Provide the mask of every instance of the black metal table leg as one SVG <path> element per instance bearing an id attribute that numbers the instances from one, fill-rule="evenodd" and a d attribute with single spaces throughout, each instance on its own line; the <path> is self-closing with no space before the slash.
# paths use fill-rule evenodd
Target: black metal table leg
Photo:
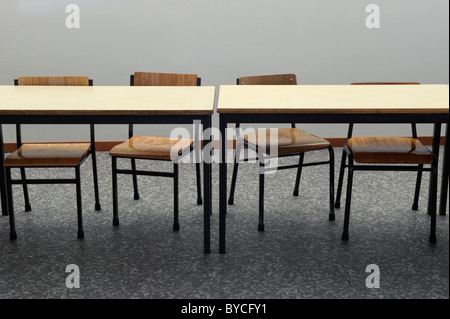
<path id="1" fill-rule="evenodd" d="M 433 132 L 433 136 L 432 151 L 435 157 L 436 166 L 438 162 L 439 164 L 439 155 L 441 127 L 441 123 L 435 123 L 434 126 Z M 432 202 L 433 204 L 433 199 L 437 199 L 437 183 L 438 175 L 436 171 L 436 175 L 434 180 L 430 180 L 428 199 L 429 197 L 427 210 L 429 215 L 431 215 L 433 209 L 436 210 L 435 204 L 433 208 Z"/>
<path id="2" fill-rule="evenodd" d="M 118 207 L 118 195 L 117 168 L 117 157 L 113 156 L 111 160 L 112 162 L 112 187 L 113 207 L 113 226 L 119 226 Z"/>
<path id="3" fill-rule="evenodd" d="M 440 205 L 440 215 L 445 216 L 446 214 L 446 207 L 448 195 L 449 177 L 449 160 L 450 162 L 449 153 L 450 152 L 449 145 L 449 123 L 446 124 L 445 145 L 444 150 L 443 165 L 441 181 Z"/>
<path id="4" fill-rule="evenodd" d="M 211 191 L 212 187 L 211 166 L 211 155 L 209 151 L 205 151 L 203 154 L 203 160 L 204 192 L 204 243 L 204 254 L 210 254 L 210 218 L 212 207 L 212 200 Z M 211 116 L 208 116 L 206 120 L 202 121 L 203 129 L 208 132 L 211 125 Z M 209 133 L 208 136 L 204 138 L 204 150 L 210 150 L 211 142 L 211 137 Z M 196 160 L 198 161 L 201 159 L 196 156 Z"/>
<path id="5" fill-rule="evenodd" d="M 227 124 L 223 117 L 224 116 L 220 116 L 219 124 L 220 132 L 220 154 L 219 191 L 219 203 L 220 201 L 219 210 L 219 253 L 224 254 L 226 251 L 226 221 L 227 199 L 227 174 L 226 151 L 226 130 Z"/>
<path id="6" fill-rule="evenodd" d="M 436 228 L 437 196 L 437 188 L 438 184 L 437 181 L 438 163 L 436 159 L 434 159 L 432 165 L 432 169 L 431 173 L 430 184 L 432 188 L 432 195 L 433 195 L 429 200 L 429 207 L 431 207 L 430 216 L 431 214 L 431 220 L 430 231 L 429 242 L 435 245 L 437 241 L 436 236 Z"/>
<path id="7" fill-rule="evenodd" d="M 0 187 L 1 203 L 2 215 L 4 216 L 8 216 L 8 208 L 7 197 L 5 168 L 4 167 L 4 150 L 3 137 L 2 126 L 0 123 Z"/>
<path id="8" fill-rule="evenodd" d="M 13 196 L 11 177 L 11 169 L 12 168 L 8 167 L 5 170 L 5 175 L 7 187 L 8 203 L 9 220 L 10 224 L 10 240 L 15 240 L 17 239 L 17 235 L 15 225 L 14 205 Z"/>

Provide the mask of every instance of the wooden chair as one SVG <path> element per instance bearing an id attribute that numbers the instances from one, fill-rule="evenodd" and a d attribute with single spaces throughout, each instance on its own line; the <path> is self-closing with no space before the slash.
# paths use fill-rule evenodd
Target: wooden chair
<path id="1" fill-rule="evenodd" d="M 133 125 L 129 124 L 129 140 L 126 141 L 112 148 L 109 154 L 112 158 L 113 190 L 113 226 L 119 226 L 118 209 L 117 178 L 117 174 L 125 174 L 132 175 L 134 192 L 134 199 L 139 199 L 138 185 L 137 180 L 137 175 L 169 177 L 174 178 L 174 217 L 173 230 L 178 231 L 180 227 L 179 222 L 178 194 L 178 160 L 173 162 L 173 173 L 166 172 L 144 171 L 136 169 L 136 159 L 145 160 L 171 161 L 171 150 L 177 144 L 179 156 L 184 155 L 193 150 L 193 139 L 172 139 L 164 137 L 134 136 Z M 201 86 L 201 79 L 197 75 L 189 74 L 155 73 L 147 72 L 137 72 L 130 76 L 130 86 Z M 202 205 L 201 188 L 200 163 L 196 163 L 197 193 L 197 204 Z M 131 170 L 127 170 L 117 169 L 117 158 L 131 159 Z"/>
<path id="2" fill-rule="evenodd" d="M 342 239 L 346 241 L 349 239 L 349 225 L 352 185 L 354 171 L 417 171 L 417 177 L 413 204 L 412 209 L 417 211 L 422 175 L 422 171 L 429 171 L 431 175 L 431 182 L 437 178 L 437 163 L 435 158 L 431 151 L 426 148 L 417 138 L 417 131 L 415 122 L 411 124 L 412 130 L 412 137 L 352 137 L 353 131 L 353 123 L 350 123 L 348 133 L 348 144 L 344 147 L 341 164 L 338 185 L 335 207 L 339 208 L 342 189 L 343 179 L 345 168 L 349 168 L 345 209 L 344 227 Z M 431 220 L 430 243 L 436 243 L 435 229 L 436 199 L 429 198 L 428 213 L 432 216 Z M 363 82 L 359 83 L 352 83 L 352 85 L 418 85 L 421 83 L 413 82 Z M 431 168 L 423 168 L 427 164 L 431 164 Z M 348 166 L 346 163 L 347 156 L 349 160 Z M 356 162 L 363 165 L 355 165 Z"/>
<path id="3" fill-rule="evenodd" d="M 335 208 L 340 208 L 340 201 L 341 197 L 345 166 L 347 154 L 343 151 L 339 175 L 337 191 L 336 198 Z M 394 152 L 397 146 L 396 143 L 402 144 L 404 142 L 401 140 L 396 140 L 396 138 L 391 137 L 387 140 L 379 141 L 377 137 L 373 137 L 371 138 L 365 138 L 367 143 L 368 142 L 373 145 L 379 145 L 379 143 L 383 143 L 380 147 L 384 148 L 384 142 L 388 142 L 391 146 L 390 152 Z M 350 85 L 420 85 L 420 82 L 355 82 Z M 421 183 L 422 177 L 422 172 L 420 169 L 417 174 L 415 193 L 412 208 L 412 210 L 418 210 L 418 203 L 420 192 Z M 415 123 L 411 123 L 412 136 L 411 141 L 416 144 L 417 138 L 417 129 Z M 350 123 L 348 128 L 347 141 L 351 139 L 353 134 L 354 124 Z"/>
<path id="4" fill-rule="evenodd" d="M 288 169 L 297 168 L 297 173 L 293 196 L 298 196 L 300 180 L 303 167 L 328 164 L 330 168 L 329 187 L 329 195 L 330 205 L 329 220 L 335 220 L 334 207 L 334 153 L 333 148 L 327 140 L 317 137 L 297 128 L 295 123 L 291 123 L 291 128 L 278 128 L 278 137 L 277 141 L 270 141 L 270 130 L 259 130 L 253 133 L 247 134 L 241 137 L 239 131 L 240 123 L 235 124 L 237 131 L 236 152 L 232 177 L 230 194 L 228 204 L 234 204 L 234 196 L 241 150 L 246 147 L 257 152 L 260 166 L 259 185 L 259 216 L 258 231 L 264 231 L 264 172 L 271 170 L 265 167 L 265 159 L 270 158 L 270 148 L 276 143 L 278 153 L 277 157 L 300 156 L 298 165 L 278 166 L 277 169 Z M 237 79 L 237 85 L 297 85 L 296 74 L 281 74 L 279 75 L 270 75 L 243 77 Z M 329 160 L 327 161 L 304 163 L 304 153 L 312 151 L 322 150 L 327 148 L 329 152 Z M 261 151 L 262 142 L 266 150 Z M 248 157 L 243 160 L 248 161 Z"/>
<path id="5" fill-rule="evenodd" d="M 76 184 L 78 225 L 78 239 L 84 238 L 82 218 L 81 186 L 80 177 L 80 166 L 90 154 L 92 159 L 95 199 L 95 210 L 101 210 L 99 199 L 98 182 L 95 149 L 95 139 L 94 124 L 90 124 L 90 143 L 34 143 L 32 144 L 22 143 L 21 124 L 16 124 L 16 132 L 17 150 L 13 153 L 7 156 L 4 162 L 9 200 L 9 209 L 11 221 L 14 225 L 14 214 L 12 184 L 22 184 L 25 203 L 25 211 L 31 210 L 27 185 L 32 184 Z M 92 86 L 94 82 L 87 77 L 20 77 L 14 81 L 14 85 L 23 86 L 35 85 L 50 86 Z M 25 168 L 45 168 L 70 167 L 75 169 L 75 179 L 26 179 Z M 11 168 L 19 168 L 21 173 L 21 180 L 11 180 Z M 17 238 L 15 231 L 10 234 L 12 240 Z"/>

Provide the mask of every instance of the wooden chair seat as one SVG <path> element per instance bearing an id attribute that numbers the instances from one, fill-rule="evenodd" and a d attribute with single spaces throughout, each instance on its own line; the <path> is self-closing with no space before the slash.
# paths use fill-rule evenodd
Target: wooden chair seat
<path id="1" fill-rule="evenodd" d="M 397 164 L 431 164 L 433 160 L 433 153 L 425 147 L 419 140 L 408 137 L 354 137 L 348 140 L 348 144 L 353 154 L 355 161 L 359 163 Z"/>
<path id="2" fill-rule="evenodd" d="M 87 154 L 91 147 L 90 143 L 62 143 L 58 144 L 24 144 L 17 150 L 5 158 L 4 165 L 8 167 L 74 167 L 78 165 L 82 159 Z"/>
<path id="3" fill-rule="evenodd" d="M 276 141 L 270 141 L 270 129 L 257 130 L 244 136 L 244 140 L 250 145 L 255 145 L 260 146 L 264 143 L 266 148 L 265 153 L 270 155 L 270 150 L 273 145 L 277 145 L 278 155 L 296 154 L 323 149 L 327 149 L 330 145 L 328 141 L 310 134 L 300 129 L 294 128 L 278 128 L 278 137 Z M 260 140 L 261 134 L 265 135 L 265 140 Z"/>
<path id="4" fill-rule="evenodd" d="M 189 149 L 193 143 L 193 139 L 173 139 L 165 137 L 135 136 L 132 137 L 132 138 L 116 146 L 111 149 L 109 155 L 118 157 L 131 158 L 153 159 L 160 160 L 171 160 L 171 150 L 176 144 L 178 154 L 181 154 L 185 150 Z"/>

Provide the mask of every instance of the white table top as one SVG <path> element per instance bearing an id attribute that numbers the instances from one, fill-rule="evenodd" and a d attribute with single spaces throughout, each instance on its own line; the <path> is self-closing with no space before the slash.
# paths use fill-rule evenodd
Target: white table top
<path id="1" fill-rule="evenodd" d="M 295 85 L 222 85 L 220 89 L 217 109 L 218 113 L 341 113 L 366 113 L 370 114 L 391 113 L 449 113 L 449 90 L 448 85 Z"/>
<path id="2" fill-rule="evenodd" d="M 0 115 L 208 115 L 212 114 L 214 109 L 215 87 L 161 86 L 156 87 L 144 86 L 94 86 L 90 87 L 74 86 L 0 86 Z"/>

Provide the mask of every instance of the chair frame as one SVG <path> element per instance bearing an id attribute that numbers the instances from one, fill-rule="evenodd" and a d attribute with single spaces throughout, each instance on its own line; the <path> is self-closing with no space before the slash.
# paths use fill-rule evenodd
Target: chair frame
<path id="1" fill-rule="evenodd" d="M 242 162 L 245 162 L 257 159 L 260 167 L 259 178 L 259 216 L 258 231 L 265 231 L 264 220 L 264 176 L 266 171 L 270 171 L 271 169 L 265 167 L 265 160 L 271 157 L 270 156 L 266 156 L 259 150 L 257 146 L 250 145 L 240 136 L 239 129 L 241 123 L 236 123 L 235 125 L 237 133 L 236 146 L 236 152 L 234 161 L 233 170 L 230 193 L 228 201 L 229 206 L 234 204 L 234 196 L 238 170 L 238 166 L 240 161 L 240 154 L 243 147 L 252 148 L 257 152 L 257 158 L 253 159 L 244 158 Z M 276 170 L 290 169 L 297 168 L 296 178 L 293 196 L 298 196 L 302 170 L 303 167 L 315 166 L 329 164 L 329 201 L 330 199 L 329 208 L 329 220 L 331 221 L 335 220 L 334 205 L 334 150 L 331 144 L 328 148 L 329 154 L 329 160 L 327 161 L 304 163 L 304 158 L 305 152 L 292 154 L 285 154 L 276 156 L 279 158 L 294 156 L 299 156 L 299 163 L 295 165 L 278 166 Z M 240 78 L 236 78 L 236 84 L 240 85 Z M 291 128 L 296 128 L 296 123 L 291 123 Z"/>
<path id="2" fill-rule="evenodd" d="M 348 175 L 346 199 L 345 207 L 344 228 L 342 236 L 342 240 L 347 241 L 349 240 L 349 226 L 350 212 L 353 177 L 353 172 L 356 171 L 416 171 L 421 173 L 428 170 L 430 173 L 430 181 L 431 185 L 435 185 L 434 181 L 437 180 L 437 161 L 433 153 L 433 161 L 430 168 L 426 168 L 421 165 L 416 166 L 408 165 L 397 166 L 391 165 L 372 165 L 368 164 L 356 165 L 354 163 L 354 158 L 351 149 L 346 145 L 343 150 L 349 158 L 349 164 L 345 166 L 348 170 Z M 436 195 L 437 189 L 433 187 L 432 191 L 432 198 L 428 198 L 428 213 L 431 217 L 430 235 L 429 239 L 430 243 L 436 243 Z M 436 126 L 440 126 L 438 123 Z"/>
<path id="3" fill-rule="evenodd" d="M 398 164 L 394 165 L 378 164 L 355 164 L 354 156 L 351 149 L 348 144 L 343 149 L 336 196 L 335 208 L 340 208 L 340 203 L 345 169 L 348 168 L 348 177 L 346 195 L 344 223 L 344 227 L 342 235 L 342 240 L 349 241 L 349 226 L 352 188 L 353 184 L 353 177 L 354 171 L 417 171 L 417 176 L 412 210 L 418 210 L 418 203 L 423 172 L 430 172 L 430 183 L 434 186 L 434 180 L 437 180 L 437 160 L 433 153 L 433 160 L 429 169 L 423 166 L 425 164 Z M 428 198 L 428 213 L 431 217 L 430 233 L 429 240 L 430 243 L 436 243 L 436 193 L 437 189 L 432 189 L 432 198 Z M 379 85 L 416 85 L 421 84 L 416 82 L 365 82 L 363 83 L 352 83 L 352 85 L 362 85 L 366 84 Z M 350 122 L 347 135 L 347 140 L 351 139 L 353 134 L 354 124 Z M 417 129 L 415 123 L 411 123 L 412 134 L 412 138 L 417 139 Z M 440 131 L 441 125 L 436 123 L 435 130 Z M 345 164 L 348 156 L 349 163 Z"/>
<path id="4" fill-rule="evenodd" d="M 343 151 L 339 173 L 338 184 L 336 196 L 335 208 L 340 208 L 341 204 L 341 199 L 343 183 L 345 170 L 349 165 L 346 164 L 348 153 Z M 413 203 L 412 210 L 418 210 L 418 204 L 420 192 L 422 177 L 422 172 L 423 164 L 418 164 L 416 184 Z M 354 125 L 354 124 L 350 122 L 347 135 L 347 141 L 352 138 Z M 416 124 L 412 122 L 412 138 L 417 139 L 417 133 Z"/>
<path id="5" fill-rule="evenodd" d="M 173 172 L 145 171 L 137 170 L 136 165 L 136 159 L 145 160 L 160 161 L 167 162 L 172 160 L 158 159 L 136 158 L 117 156 L 112 156 L 112 175 L 113 197 L 113 226 L 119 226 L 118 207 L 118 189 L 117 176 L 118 174 L 131 175 L 133 180 L 134 200 L 138 200 L 140 197 L 138 189 L 137 175 L 146 176 L 150 176 L 169 177 L 174 179 L 174 214 L 173 231 L 179 231 L 180 227 L 179 222 L 179 193 L 178 189 L 179 179 L 179 170 L 178 163 L 181 158 L 190 153 L 194 148 L 192 145 L 188 154 L 181 154 L 173 164 Z M 196 163 L 197 200 L 197 204 L 200 205 L 203 203 L 202 199 L 201 188 L 200 163 Z M 121 169 L 117 169 L 117 158 L 131 159 L 131 170 Z M 129 123 L 128 135 L 131 139 L 134 135 L 134 125 Z M 134 75 L 130 75 L 130 86 L 134 86 Z M 201 78 L 197 76 L 197 86 L 201 86 Z M 197 159 L 200 153 L 199 152 L 198 148 L 195 148 Z"/>
<path id="6" fill-rule="evenodd" d="M 5 167 L 5 175 L 7 187 L 8 198 L 11 228 L 10 237 L 11 241 L 17 239 L 17 235 L 15 229 L 15 224 L 13 198 L 13 192 L 12 185 L 21 184 L 23 189 L 25 204 L 25 211 L 31 211 L 31 205 L 29 200 L 28 185 L 31 184 L 76 184 L 77 209 L 78 231 L 77 235 L 78 239 L 83 239 L 84 235 L 82 215 L 81 182 L 80 171 L 80 167 L 85 160 L 91 155 L 92 159 L 94 185 L 95 207 L 96 212 L 102 209 L 99 200 L 98 177 L 95 144 L 95 128 L 94 124 L 90 124 L 90 141 L 91 147 L 89 151 L 84 155 L 76 166 L 13 166 Z M 27 179 L 25 169 L 28 168 L 57 168 L 55 167 L 75 168 L 75 179 Z M 16 138 L 17 150 L 23 145 L 22 141 L 21 124 L 16 124 Z M 21 179 L 12 179 L 11 174 L 11 170 L 14 168 L 19 168 L 21 173 Z M 14 79 L 14 85 L 19 85 L 18 79 Z M 89 79 L 89 86 L 93 86 L 93 80 Z"/>
<path id="7" fill-rule="evenodd" d="M 340 208 L 341 202 L 340 204 L 341 198 L 345 168 L 347 168 L 346 161 L 347 153 L 343 151 L 340 168 L 336 196 L 335 208 Z M 416 185 L 413 203 L 412 210 L 418 210 L 418 204 L 420 192 L 422 176 L 422 170 L 418 170 Z M 361 82 L 359 83 L 352 83 L 352 85 L 408 85 L 418 85 L 421 83 L 415 82 Z M 354 123 L 349 123 L 347 135 L 347 141 L 352 138 L 354 126 Z M 412 138 L 417 139 L 417 130 L 416 123 L 411 123 Z M 419 168 L 423 167 L 423 165 L 419 163 Z"/>

